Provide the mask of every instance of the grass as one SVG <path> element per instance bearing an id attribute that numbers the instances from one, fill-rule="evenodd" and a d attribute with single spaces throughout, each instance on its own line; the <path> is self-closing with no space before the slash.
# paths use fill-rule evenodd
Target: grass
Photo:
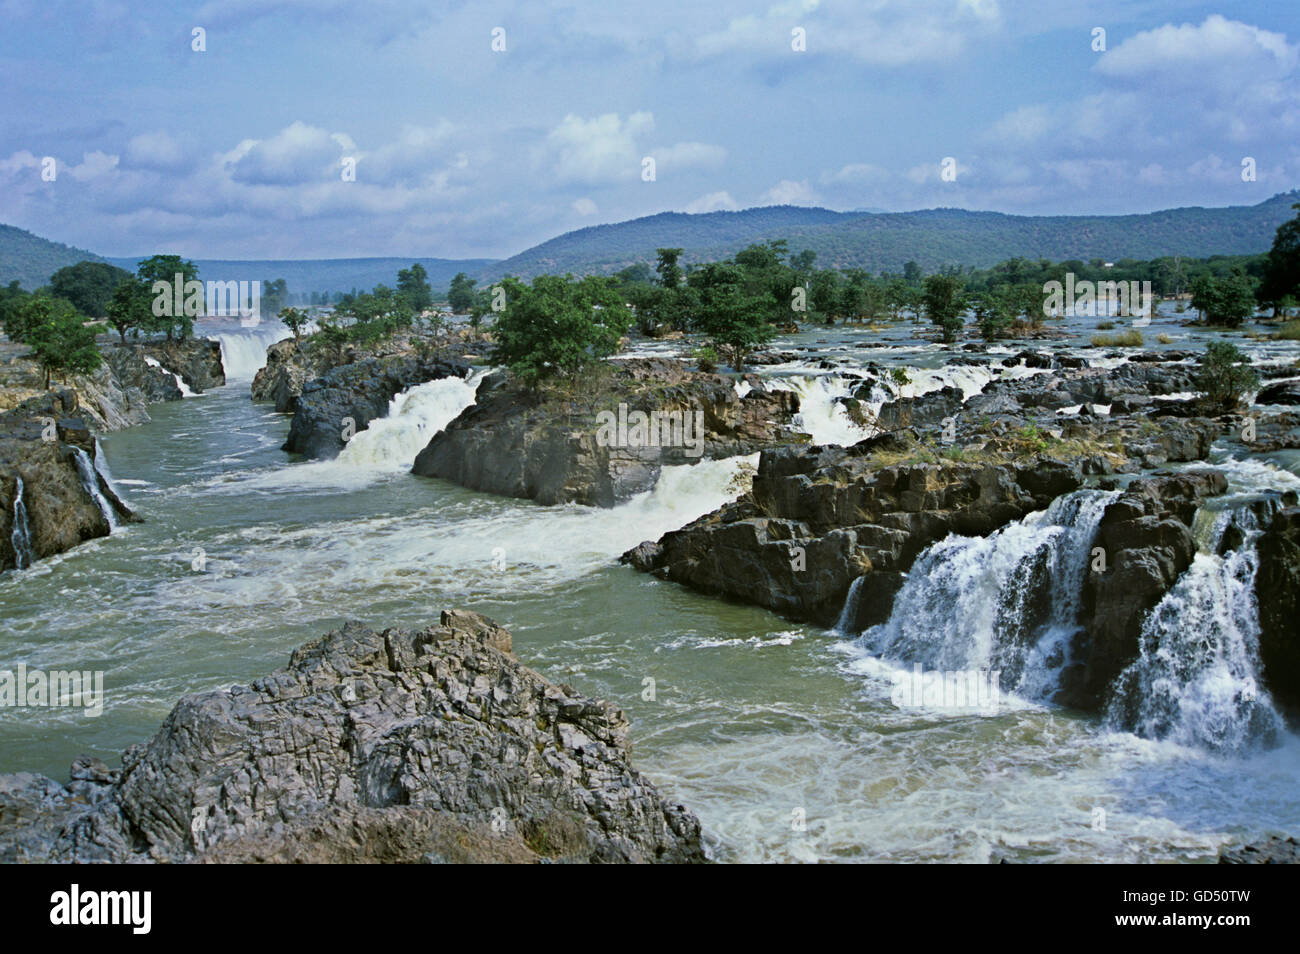
<path id="1" fill-rule="evenodd" d="M 1284 340 L 1300 340 L 1300 319 L 1292 319 L 1283 324 L 1281 328 L 1276 334 L 1276 338 Z"/>
<path id="2" fill-rule="evenodd" d="M 1161 333 L 1156 340 L 1163 345 L 1168 345 L 1173 343 L 1174 339 L 1168 334 Z"/>
<path id="3" fill-rule="evenodd" d="M 1116 335 L 1092 335 L 1091 344 L 1096 347 L 1140 347 L 1145 343 L 1142 334 L 1138 329 L 1130 329 Z"/>

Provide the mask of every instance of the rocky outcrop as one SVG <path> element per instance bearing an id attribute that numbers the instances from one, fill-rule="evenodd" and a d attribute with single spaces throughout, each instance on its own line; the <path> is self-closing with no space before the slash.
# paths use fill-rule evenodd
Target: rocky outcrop
<path id="1" fill-rule="evenodd" d="M 433 380 L 453 376 L 465 378 L 471 367 L 462 360 L 397 356 L 386 358 L 369 358 L 334 368 L 305 385 L 300 395 L 293 401 L 294 415 L 283 450 L 315 459 L 330 459 L 338 456 L 345 445 L 345 427 L 354 433 L 365 429 L 370 422 L 385 415 L 393 397 L 407 388 Z"/>
<path id="2" fill-rule="evenodd" d="M 1218 864 L 1300 864 L 1300 841 L 1293 837 L 1274 836 L 1262 842 L 1227 846 L 1219 851 Z"/>
<path id="3" fill-rule="evenodd" d="M 1300 718 L 1300 626 L 1296 625 L 1300 617 L 1300 507 L 1296 506 L 1295 494 L 1289 494 L 1285 502 L 1289 505 L 1277 510 L 1256 543 L 1258 562 L 1255 581 L 1256 591 L 1262 597 L 1258 600 L 1260 628 L 1260 655 L 1264 681 L 1276 703 L 1293 718 Z"/>
<path id="4" fill-rule="evenodd" d="M 70 549 L 87 540 L 110 534 L 109 517 L 121 522 L 135 517 L 94 468 L 95 440 L 79 411 L 76 394 L 68 388 L 31 399 L 0 415 L 0 571 L 24 567 L 30 563 Z"/>
<path id="5" fill-rule="evenodd" d="M 77 760 L 68 785 L 28 773 L 0 777 L 0 861 L 439 862 L 492 861 L 705 862 L 698 820 L 683 807 L 670 804 L 630 765 L 625 715 L 612 704 L 589 699 L 522 666 L 512 654 L 510 633 L 477 614 L 450 610 L 428 629 L 374 631 L 354 623 L 294 652 L 287 667 L 249 685 L 193 695 L 179 701 L 153 739 L 126 751 L 120 771 L 90 759 Z"/>
<path id="6" fill-rule="evenodd" d="M 1099 524 L 1082 597 L 1082 631 L 1076 639 L 1072 657 L 1076 662 L 1064 671 L 1056 701 L 1081 709 L 1099 710 L 1118 675 L 1140 655 L 1139 637 L 1146 618 L 1192 562 L 1198 547 L 1192 533 L 1193 518 L 1203 500 L 1226 492 L 1228 479 L 1216 469 L 1136 479 L 1106 509 Z"/>
<path id="7" fill-rule="evenodd" d="M 138 346 L 142 354 L 155 360 L 167 371 L 178 375 L 193 392 L 200 393 L 215 387 L 223 386 L 226 382 L 220 342 L 205 338 L 190 338 L 183 341 L 156 340 L 143 343 Z"/>
<path id="8" fill-rule="evenodd" d="M 492 375 L 480 386 L 477 402 L 436 435 L 414 461 L 413 474 L 447 479 L 472 489 L 549 504 L 569 502 L 608 507 L 654 487 L 663 466 L 695 463 L 701 459 L 749 454 L 774 445 L 808 441 L 791 423 L 800 406 L 796 393 L 756 387 L 741 397 L 729 377 L 690 371 L 676 360 L 649 358 L 612 361 L 595 371 L 581 394 L 528 390 L 502 373 Z M 638 414 L 658 423 L 639 433 L 654 436 L 650 442 L 636 433 Z"/>
<path id="9" fill-rule="evenodd" d="M 296 400 L 307 383 L 339 364 L 350 363 L 334 350 L 286 338 L 268 347 L 266 365 L 256 373 L 251 388 L 252 400 L 273 402 L 278 413 L 292 413 Z"/>
<path id="10" fill-rule="evenodd" d="M 1288 380 L 1270 384 L 1261 388 L 1254 399 L 1254 403 L 1258 405 L 1300 405 L 1300 380 Z"/>
<path id="11" fill-rule="evenodd" d="M 781 448 L 763 452 L 750 494 L 685 527 L 630 551 L 622 559 L 636 568 L 704 592 L 766 607 L 787 616 L 829 625 L 838 620 L 851 584 L 861 577 L 848 626 L 855 632 L 887 618 L 905 573 L 922 550 L 951 533 L 981 536 L 1046 505 L 1059 495 L 1078 488 L 1083 481 L 1079 469 L 1058 461 L 1032 459 L 1017 463 L 906 463 L 880 467 L 871 454 L 890 439 L 865 441 L 853 447 Z"/>

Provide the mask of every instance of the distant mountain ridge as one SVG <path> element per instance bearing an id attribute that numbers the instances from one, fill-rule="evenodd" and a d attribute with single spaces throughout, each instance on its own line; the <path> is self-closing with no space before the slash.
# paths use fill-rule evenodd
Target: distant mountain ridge
<path id="1" fill-rule="evenodd" d="M 1032 259 L 1147 259 L 1170 255 L 1197 257 L 1267 252 L 1278 226 L 1292 217 L 1300 192 L 1292 190 L 1251 206 L 1189 207 L 1120 216 L 1027 216 L 946 208 L 897 213 L 839 212 L 821 208 L 778 206 L 695 214 L 667 212 L 565 233 L 503 260 L 387 256 L 364 258 L 285 260 L 196 259 L 201 278 L 224 280 L 286 279 L 290 293 L 339 292 L 395 283 L 398 270 L 420 261 L 435 291 L 445 291 L 452 277 L 461 270 L 485 283 L 509 274 L 530 278 L 541 273 L 608 274 L 638 262 L 653 262 L 657 247 L 683 247 L 685 263 L 722 260 L 750 243 L 787 238 L 791 252 L 812 249 L 820 266 L 899 272 L 907 261 L 915 261 L 929 272 L 946 265 L 985 267 L 1018 255 Z M 17 278 L 29 290 L 45 283 L 56 269 L 84 260 L 106 261 L 133 271 L 141 257 L 107 257 L 47 240 L 16 227 L 0 225 L 0 285 Z"/>
<path id="2" fill-rule="evenodd" d="M 653 261 L 656 247 L 683 247 L 686 263 L 722 260 L 750 243 L 785 237 L 792 251 L 815 250 L 818 266 L 899 272 L 907 261 L 915 261 L 928 271 L 952 264 L 986 267 L 1016 256 L 1037 259 L 1147 259 L 1170 255 L 1202 257 L 1218 254 L 1254 254 L 1269 250 L 1277 227 L 1295 214 L 1291 206 L 1300 199 L 1300 191 L 1279 194 L 1254 206 L 1190 207 L 1118 216 L 1026 216 L 943 208 L 899 213 L 834 212 L 827 209 L 780 206 L 700 214 L 662 213 L 611 225 L 594 226 L 564 234 L 490 266 L 479 277 L 487 280 L 511 273 L 525 278 L 542 272 L 609 273 L 640 261 Z"/>

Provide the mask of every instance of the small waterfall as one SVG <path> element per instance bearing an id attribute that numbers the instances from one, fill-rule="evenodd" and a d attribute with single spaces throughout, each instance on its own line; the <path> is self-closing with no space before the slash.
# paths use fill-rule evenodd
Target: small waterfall
<path id="1" fill-rule="evenodd" d="M 1270 740 L 1284 727 L 1267 691 L 1259 683 L 1259 619 L 1253 583 L 1258 564 L 1254 541 L 1261 534 L 1254 513 L 1244 508 L 1234 511 L 1221 511 L 1197 522 L 1198 542 L 1203 544 L 1190 567 L 1145 620 L 1140 639 L 1140 656 L 1116 679 L 1106 714 L 1109 725 L 1144 736 L 1224 752 L 1236 752 Z M 1235 523 L 1245 539 L 1238 548 L 1220 557 L 1216 552 L 1227 528 Z"/>
<path id="2" fill-rule="evenodd" d="M 408 389 L 392 398 L 386 417 L 369 422 L 369 426 L 352 437 L 338 457 L 338 463 L 383 470 L 407 470 L 432 438 L 475 401 L 478 384 L 487 373 L 487 369 L 478 369 L 466 379 L 450 377 L 427 382 Z"/>
<path id="3" fill-rule="evenodd" d="M 273 344 L 291 336 L 291 331 L 277 323 L 274 327 L 268 327 L 248 334 L 232 333 L 222 333 L 215 336 L 221 347 L 222 362 L 227 381 L 251 380 L 266 364 L 266 350 Z"/>
<path id="4" fill-rule="evenodd" d="M 180 375 L 164 367 L 158 360 L 146 355 L 144 359 L 147 365 L 166 371 L 172 376 L 182 394 L 182 397 L 192 397 L 196 395 L 183 380 Z"/>
<path id="5" fill-rule="evenodd" d="M 17 477 L 13 509 L 13 523 L 11 535 L 11 542 L 14 552 L 16 570 L 30 567 L 35 558 L 31 546 L 31 535 L 28 515 L 24 499 L 24 484 L 21 477 Z"/>
<path id="6" fill-rule="evenodd" d="M 890 619 L 862 633 L 858 645 L 891 662 L 922 665 L 935 670 L 1000 670 L 1002 688 L 1033 700 L 1047 701 L 1055 691 L 1060 674 L 1070 662 L 1070 642 L 1078 631 L 1079 602 L 1092 545 L 1101 516 L 1117 492 L 1082 490 L 1056 499 L 1047 510 L 1037 512 L 986 537 L 950 536 L 921 553 L 896 598 Z"/>
<path id="7" fill-rule="evenodd" d="M 119 527 L 116 512 L 101 490 L 99 483 L 99 475 L 89 455 L 79 447 L 71 444 L 83 487 L 94 500 L 107 522 L 111 532 Z"/>
<path id="8" fill-rule="evenodd" d="M 770 386 L 775 389 L 792 390 L 800 396 L 800 410 L 794 421 L 796 426 L 812 436 L 813 444 L 850 446 L 876 434 L 876 429 L 855 422 L 842 402 L 836 399 L 850 397 L 856 387 L 863 382 L 858 379 L 847 379 L 834 375 L 809 375 L 769 381 Z"/>
<path id="9" fill-rule="evenodd" d="M 860 596 L 860 590 L 866 576 L 860 576 L 853 581 L 848 592 L 840 615 L 831 632 L 837 635 L 850 635 L 857 613 Z"/>

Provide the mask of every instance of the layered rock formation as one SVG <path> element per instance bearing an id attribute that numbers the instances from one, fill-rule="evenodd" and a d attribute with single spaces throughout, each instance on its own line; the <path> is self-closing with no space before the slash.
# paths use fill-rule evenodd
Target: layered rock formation
<path id="1" fill-rule="evenodd" d="M 177 704 L 153 739 L 126 751 L 120 771 L 90 759 L 77 760 L 67 786 L 29 772 L 0 777 L 0 861 L 445 862 L 488 861 L 705 862 L 698 820 L 682 806 L 671 805 L 629 764 L 626 717 L 615 707 L 551 682 L 516 661 L 508 632 L 477 614 L 449 610 L 438 625 L 414 632 L 388 629 L 380 634 L 354 623 L 294 652 L 288 666 L 248 685 L 188 696 Z"/>
<path id="2" fill-rule="evenodd" d="M 594 372 L 581 394 L 530 391 L 501 374 L 492 375 L 480 387 L 477 402 L 441 431 L 418 456 L 412 471 L 418 475 L 445 478 L 468 488 L 550 504 L 569 502 L 608 507 L 654 487 L 663 466 L 753 453 L 765 447 L 808 440 L 791 423 L 800 406 L 796 394 L 756 387 L 741 397 L 729 377 L 689 371 L 677 360 L 650 358 L 613 361 Z M 634 413 L 655 416 L 653 444 L 636 437 L 627 439 L 600 428 L 608 420 L 635 420 Z M 664 419 L 671 437 L 664 440 Z"/>

